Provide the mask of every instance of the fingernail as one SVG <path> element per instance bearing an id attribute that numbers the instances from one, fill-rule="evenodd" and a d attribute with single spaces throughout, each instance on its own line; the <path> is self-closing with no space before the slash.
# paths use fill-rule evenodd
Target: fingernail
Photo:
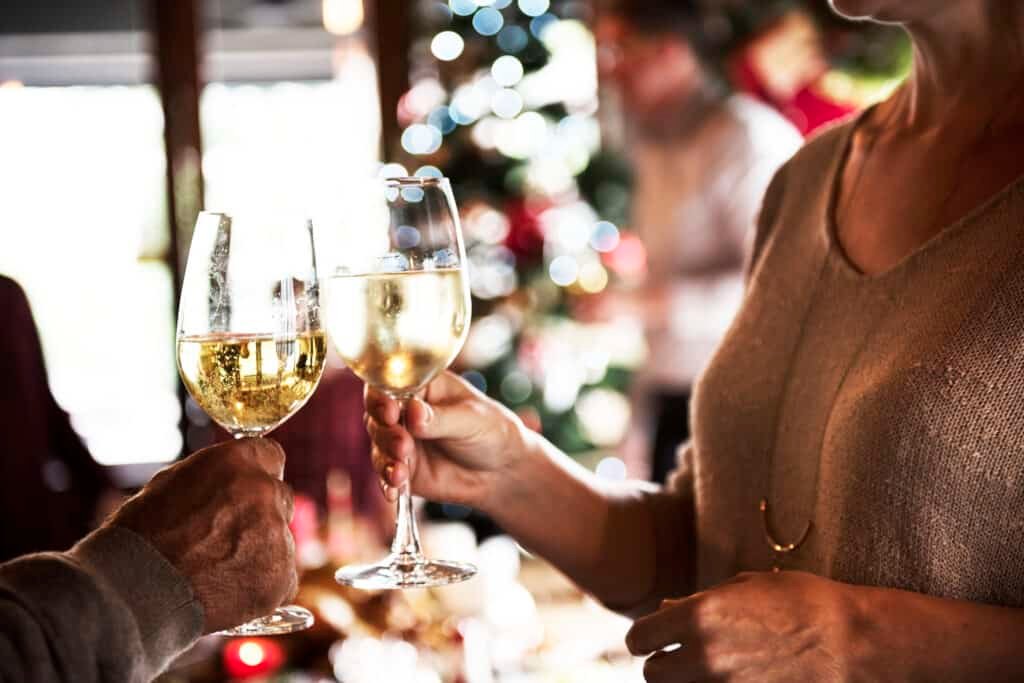
<path id="1" fill-rule="evenodd" d="M 384 477 L 385 481 L 389 484 L 393 483 L 395 469 L 394 465 L 387 465 L 384 470 Z"/>
<path id="2" fill-rule="evenodd" d="M 424 407 L 424 412 L 423 423 L 428 424 L 432 419 L 434 415 L 433 410 L 429 404 L 421 401 L 421 402 Z"/>

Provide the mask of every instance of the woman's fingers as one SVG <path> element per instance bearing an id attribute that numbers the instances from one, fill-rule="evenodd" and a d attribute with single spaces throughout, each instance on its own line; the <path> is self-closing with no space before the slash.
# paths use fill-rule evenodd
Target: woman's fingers
<path id="1" fill-rule="evenodd" d="M 658 652 L 647 659 L 644 665 L 644 678 L 647 683 L 677 683 L 695 681 L 707 681 L 714 680 L 701 651 L 697 647 L 685 645 L 676 649 L 665 652 Z"/>
<path id="2" fill-rule="evenodd" d="M 389 425 L 394 425 L 398 423 L 400 418 L 400 407 L 397 401 L 383 392 L 366 384 L 364 391 L 364 402 L 366 411 L 369 416 L 382 424 Z"/>
<path id="3" fill-rule="evenodd" d="M 414 453 L 414 445 L 413 440 L 408 431 L 399 425 L 385 425 L 371 418 L 367 424 L 367 430 L 373 444 L 389 457 L 398 460 L 406 460 Z"/>
<path id="4" fill-rule="evenodd" d="M 626 636 L 626 646 L 634 656 L 642 656 L 657 652 L 667 647 L 686 643 L 699 637 L 697 610 L 702 604 L 703 597 L 698 594 L 688 598 L 664 601 L 658 610 L 636 620 Z"/>
<path id="5" fill-rule="evenodd" d="M 461 377 L 450 370 L 446 370 L 436 377 L 428 386 L 424 394 L 427 401 L 433 404 L 460 400 L 474 396 L 483 396 L 474 387 Z"/>
<path id="6" fill-rule="evenodd" d="M 480 433 L 485 418 L 481 411 L 481 404 L 471 400 L 442 405 L 431 405 L 417 398 L 412 398 L 407 405 L 406 425 L 410 433 L 416 438 L 431 440 L 445 439 L 458 441 L 472 438 Z"/>

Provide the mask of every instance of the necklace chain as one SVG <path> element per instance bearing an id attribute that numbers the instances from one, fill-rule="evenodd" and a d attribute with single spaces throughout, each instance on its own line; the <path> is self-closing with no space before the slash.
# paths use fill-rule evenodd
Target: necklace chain
<path id="1" fill-rule="evenodd" d="M 774 467 L 773 446 L 768 451 L 768 467 L 769 471 L 768 492 L 758 503 L 765 542 L 777 557 L 772 571 L 780 571 L 779 560 L 803 546 L 813 529 L 813 519 L 809 516 L 802 531 L 796 540 L 787 543 L 778 540 L 771 529 L 769 496 L 771 491 Z M 990 114 L 976 139 L 963 150 L 957 163 L 950 190 L 945 195 L 930 223 L 935 224 L 942 220 L 950 202 L 959 190 L 959 182 L 964 166 L 973 154 L 989 136 L 1000 109 L 996 108 Z M 854 181 L 840 211 L 835 212 L 835 221 L 841 215 L 846 216 L 855 196 L 858 191 L 867 166 L 881 133 L 876 131 L 869 139 L 862 154 Z M 815 499 L 820 483 L 821 455 L 820 452 L 814 479 Z M 894 115 L 890 112 L 880 127 L 884 129 Z"/>

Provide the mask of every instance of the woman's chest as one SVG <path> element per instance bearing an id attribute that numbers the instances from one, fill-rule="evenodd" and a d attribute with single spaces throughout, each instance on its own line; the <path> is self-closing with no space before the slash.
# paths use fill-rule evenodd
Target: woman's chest
<path id="1" fill-rule="evenodd" d="M 694 416 L 694 441 L 698 486 L 707 520 L 728 519 L 733 525 L 734 546 L 725 550 L 739 568 L 764 568 L 774 560 L 763 539 L 757 504 L 762 497 L 771 502 L 770 525 L 782 542 L 794 540 L 809 520 L 815 530 L 793 561 L 800 567 L 863 582 L 885 583 L 887 578 L 871 575 L 899 559 L 914 577 L 933 574 L 937 548 L 968 542 L 990 561 L 1007 534 L 1024 544 L 1024 408 L 1019 398 L 1024 389 L 1024 279 L 1012 250 L 1004 246 L 980 251 L 967 265 L 957 265 L 951 253 L 883 288 L 849 278 L 825 250 L 805 267 L 761 275 L 731 331 L 699 383 Z M 982 518 L 993 522 L 994 533 L 978 534 Z"/>

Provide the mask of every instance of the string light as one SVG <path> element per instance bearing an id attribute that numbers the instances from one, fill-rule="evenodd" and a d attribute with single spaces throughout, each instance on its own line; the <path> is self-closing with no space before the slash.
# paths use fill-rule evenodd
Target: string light
<path id="1" fill-rule="evenodd" d="M 364 20 L 363 0 L 322 0 L 322 20 L 325 29 L 332 34 L 342 36 L 354 33 L 361 28 Z"/>
<path id="2" fill-rule="evenodd" d="M 473 28 L 480 34 L 484 36 L 491 36 L 497 34 L 502 28 L 504 24 L 504 19 L 501 13 L 496 9 L 489 7 L 485 7 L 476 12 L 472 21 Z"/>
<path id="3" fill-rule="evenodd" d="M 532 17 L 536 17 L 546 13 L 550 6 L 550 0 L 518 0 L 518 6 L 521 12 L 526 15 Z"/>
<path id="4" fill-rule="evenodd" d="M 594 227 L 590 239 L 590 244 L 593 249 L 599 252 L 604 253 L 611 252 L 619 245 L 620 235 L 618 228 L 613 224 L 607 221 L 599 221 Z"/>
<path id="5" fill-rule="evenodd" d="M 491 68 L 491 75 L 500 86 L 509 87 L 516 85 L 523 78 L 524 70 L 522 63 L 518 58 L 510 55 L 505 55 L 495 60 Z"/>
<path id="6" fill-rule="evenodd" d="M 378 177 L 383 179 L 388 178 L 408 177 L 409 173 L 406 167 L 398 163 L 389 163 L 382 165 L 378 172 Z"/>
<path id="7" fill-rule="evenodd" d="M 472 0 L 449 0 L 449 5 L 454 13 L 460 16 L 468 16 L 474 13 L 478 7 L 477 3 Z"/>
<path id="8" fill-rule="evenodd" d="M 444 61 L 452 61 L 458 58 L 462 53 L 464 49 L 464 40 L 459 34 L 453 31 L 443 31 L 435 35 L 431 43 L 431 53 L 438 59 Z"/>
<path id="9" fill-rule="evenodd" d="M 497 37 L 497 41 L 499 48 L 508 53 L 517 53 L 523 50 L 527 46 L 529 39 L 529 34 L 521 26 L 511 25 L 503 28 L 499 33 Z"/>
<path id="10" fill-rule="evenodd" d="M 496 92 L 492 98 L 491 103 L 491 107 L 494 113 L 502 118 L 511 119 L 515 117 L 522 111 L 523 105 L 523 99 L 514 89 L 506 88 Z"/>
<path id="11" fill-rule="evenodd" d="M 442 178 L 443 174 L 441 170 L 435 166 L 431 165 L 424 165 L 417 169 L 414 175 L 417 177 L 425 177 Z"/>
<path id="12" fill-rule="evenodd" d="M 549 275 L 552 281 L 559 286 L 566 287 L 573 284 L 577 279 L 579 272 L 579 265 L 574 257 L 567 255 L 562 255 L 553 259 L 549 265 Z"/>
<path id="13" fill-rule="evenodd" d="M 609 280 L 607 270 L 597 261 L 586 263 L 580 270 L 578 280 L 578 284 L 583 291 L 590 294 L 595 294 L 603 291 L 606 287 Z"/>
<path id="14" fill-rule="evenodd" d="M 404 131 L 401 137 L 401 144 L 404 150 L 411 154 L 420 155 L 432 154 L 440 148 L 442 141 L 442 131 L 432 125 L 424 124 L 413 124 Z"/>
<path id="15" fill-rule="evenodd" d="M 538 40 L 543 40 L 545 31 L 550 27 L 559 21 L 553 14 L 547 13 L 536 17 L 530 22 L 530 31 Z"/>
<path id="16" fill-rule="evenodd" d="M 455 128 L 457 124 L 451 117 L 449 108 L 445 106 L 439 106 L 431 112 L 427 119 L 427 123 L 439 129 L 442 133 L 446 135 L 452 132 Z"/>

